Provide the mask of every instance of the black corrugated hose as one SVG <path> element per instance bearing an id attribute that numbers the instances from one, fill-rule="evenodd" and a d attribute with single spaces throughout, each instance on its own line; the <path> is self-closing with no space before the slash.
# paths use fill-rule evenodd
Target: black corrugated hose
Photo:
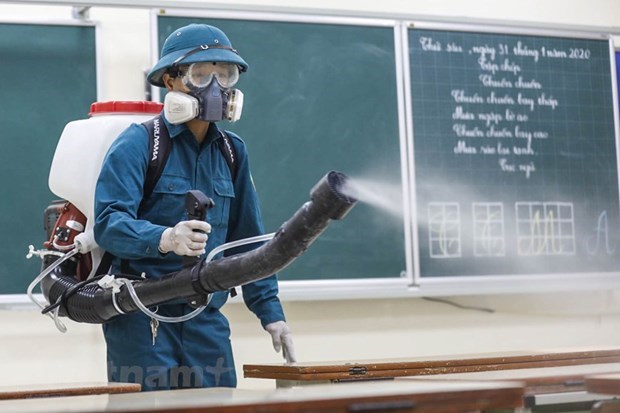
<path id="1" fill-rule="evenodd" d="M 327 227 L 331 220 L 338 220 L 344 217 L 355 204 L 357 200 L 344 194 L 342 190 L 348 179 L 346 175 L 333 171 L 327 174 L 312 188 L 309 201 L 302 205 L 289 220 L 278 229 L 273 239 L 253 250 L 212 261 L 207 264 L 202 261 L 195 266 L 165 275 L 157 279 L 147 279 L 136 281 L 133 285 L 138 296 L 145 306 L 152 307 L 174 299 L 187 298 L 223 291 L 265 278 L 283 269 L 304 252 Z M 62 266 L 41 281 L 42 291 L 50 303 L 56 303 L 61 296 L 60 313 L 75 321 L 90 323 L 103 323 L 120 314 L 134 312 L 138 310 L 125 285 L 116 295 L 116 307 L 113 302 L 112 289 L 104 289 L 93 283 L 77 286 L 78 281 L 70 275 L 62 275 Z"/>

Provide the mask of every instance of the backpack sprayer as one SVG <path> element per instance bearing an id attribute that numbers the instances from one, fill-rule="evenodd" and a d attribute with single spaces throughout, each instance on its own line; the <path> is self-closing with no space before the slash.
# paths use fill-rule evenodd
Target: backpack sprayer
<path id="1" fill-rule="evenodd" d="M 332 219 L 342 219 L 356 203 L 356 199 L 344 194 L 342 190 L 348 179 L 344 174 L 332 171 L 328 173 L 311 189 L 309 201 L 304 204 L 274 233 L 227 243 L 212 250 L 205 259 L 157 279 L 107 274 L 94 277 L 94 271 L 104 252 L 94 242 L 93 230 L 95 185 L 104 156 L 114 139 L 133 122 L 144 122 L 160 111 L 162 105 L 152 102 L 106 102 L 107 116 L 95 115 L 88 119 L 71 122 L 65 127 L 55 153 L 49 180 L 51 192 L 69 201 L 61 206 L 51 207 L 46 211 L 46 222 L 53 221 L 54 213 L 58 215 L 54 226 L 48 229 L 49 240 L 44 245 L 44 250 L 35 251 L 31 245 L 29 256 L 38 255 L 43 259 L 43 270 L 28 287 L 28 295 L 45 313 L 51 315 L 60 331 L 67 330 L 57 317 L 65 316 L 77 322 L 102 323 L 120 315 L 140 310 L 157 317 L 148 308 L 179 298 L 205 303 L 213 292 L 224 291 L 267 277 L 283 269 L 304 252 L 327 227 Z M 263 241 L 268 241 L 254 250 L 210 261 L 221 251 L 241 245 Z M 32 292 L 39 281 L 44 296 L 50 304 L 38 302 Z M 202 310 L 203 306 L 188 315 Z M 184 320 L 163 320 L 172 322 Z"/>

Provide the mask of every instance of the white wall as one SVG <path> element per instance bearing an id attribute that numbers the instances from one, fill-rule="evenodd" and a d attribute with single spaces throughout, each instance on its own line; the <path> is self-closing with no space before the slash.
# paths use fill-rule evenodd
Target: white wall
<path id="1" fill-rule="evenodd" d="M 474 296 L 450 298 L 460 304 L 494 309 L 493 313 L 459 308 L 418 298 L 285 302 L 286 313 L 295 336 L 299 361 L 383 358 L 583 346 L 620 346 L 620 301 L 616 291 L 601 291 L 529 295 Z M 63 335 L 57 332 L 50 320 L 33 310 L 23 311 L 0 311 L 0 363 L 2 370 L 0 385 L 51 382 L 105 380 L 105 349 L 99 326 L 84 325 L 68 322 L 69 332 Z M 604 26 L 618 25 L 620 2 L 613 0 L 568 1 L 542 0 L 503 1 L 493 0 L 439 0 L 362 2 L 339 0 L 271 1 L 245 0 L 244 4 L 252 5 L 353 10 L 360 12 L 391 12 L 443 16 L 461 16 L 546 23 Z M 149 12 L 144 9 L 92 8 L 90 17 L 100 22 L 101 31 L 103 84 L 100 100 L 143 99 L 143 70 L 150 65 L 149 44 Z M 257 320 L 242 304 L 234 303 L 224 308 L 232 323 L 234 349 L 238 365 L 240 387 L 271 387 L 274 383 L 253 379 L 242 379 L 241 364 L 279 362 L 279 357 L 272 351 L 269 336 L 262 331 Z M 69 7 L 0 4 L 0 20 L 10 18 L 68 18 L 72 14 Z"/>

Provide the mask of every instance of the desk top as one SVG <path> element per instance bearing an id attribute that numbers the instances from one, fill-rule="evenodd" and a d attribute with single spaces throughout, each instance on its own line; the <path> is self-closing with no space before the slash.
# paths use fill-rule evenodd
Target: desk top
<path id="1" fill-rule="evenodd" d="M 141 388 L 140 384 L 126 383 L 89 382 L 83 383 L 42 384 L 30 385 L 0 386 L 0 400 L 13 399 L 20 399 L 40 397 L 65 396 L 104 394 L 139 392 Z"/>
<path id="2" fill-rule="evenodd" d="M 620 371 L 615 373 L 605 374 L 599 374 L 586 377 L 585 381 L 586 383 L 586 388 L 588 392 L 601 394 L 620 395 Z"/>
<path id="3" fill-rule="evenodd" d="M 618 379 L 617 390 L 620 395 L 620 363 L 610 363 L 608 364 L 598 364 L 552 367 L 490 371 L 446 374 L 426 376 L 396 378 L 397 381 L 426 380 L 471 381 L 490 381 L 494 382 L 511 381 L 517 381 L 524 384 L 526 395 L 586 391 L 586 382 L 590 376 L 605 377 L 610 373 Z"/>
<path id="4" fill-rule="evenodd" d="M 390 408 L 405 411 L 415 408 L 416 413 L 451 413 L 491 409 L 511 409 L 523 406 L 523 388 L 519 383 L 459 382 L 409 382 L 376 381 L 368 382 L 345 383 L 337 386 L 328 384 L 269 390 L 251 390 L 223 388 L 178 390 L 125 394 L 100 395 L 0 401 L 0 411 L 16 413 L 39 413 L 80 412 L 84 413 L 107 412 L 152 412 L 221 413 L 265 411 L 274 412 L 286 412 L 297 411 L 301 408 L 314 411 L 325 409 L 334 412 L 364 411 L 372 406 L 376 411 Z"/>
<path id="5" fill-rule="evenodd" d="M 588 364 L 620 363 L 620 348 L 582 348 L 580 349 L 567 349 L 528 351 L 517 351 L 497 353 L 486 353 L 421 357 L 402 359 L 390 359 L 359 361 L 339 361 L 308 363 L 282 364 L 244 365 L 244 377 L 302 381 L 347 380 L 442 374 L 513 369 L 539 368 Z"/>

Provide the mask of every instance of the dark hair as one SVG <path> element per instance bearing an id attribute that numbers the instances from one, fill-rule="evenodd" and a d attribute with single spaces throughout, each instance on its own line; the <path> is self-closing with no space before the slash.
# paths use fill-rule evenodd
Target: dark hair
<path id="1" fill-rule="evenodd" d="M 173 78 L 175 78 L 183 76 L 186 74 L 189 66 L 187 65 L 174 65 L 170 67 L 165 71 Z"/>

